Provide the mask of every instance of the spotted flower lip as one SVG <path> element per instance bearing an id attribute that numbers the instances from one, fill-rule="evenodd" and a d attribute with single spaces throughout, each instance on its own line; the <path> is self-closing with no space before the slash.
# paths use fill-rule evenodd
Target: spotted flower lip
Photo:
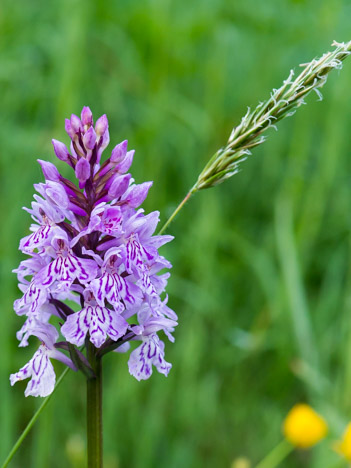
<path id="1" fill-rule="evenodd" d="M 156 366 L 157 371 L 167 376 L 172 366 L 172 365 L 164 360 L 164 344 L 155 333 L 150 336 L 144 339 L 142 344 L 131 353 L 128 365 L 130 374 L 134 376 L 138 380 L 146 380 L 152 375 L 152 366 Z"/>
<path id="2" fill-rule="evenodd" d="M 115 341 L 122 337 L 127 331 L 129 325 L 119 312 L 100 305 L 96 301 L 91 291 L 85 290 L 84 296 L 85 300 L 84 307 L 78 312 L 68 316 L 66 321 L 61 329 L 62 333 L 70 343 L 80 346 L 83 344 L 88 333 L 91 341 L 95 347 L 100 348 L 105 341 L 107 337 Z"/>
<path id="3" fill-rule="evenodd" d="M 162 271 L 173 266 L 157 251 L 161 246 L 172 240 L 172 236 L 154 235 L 159 219 L 157 210 L 146 215 L 141 207 L 153 182 L 136 183 L 128 171 L 134 158 L 134 150 L 128 150 L 128 141 L 124 140 L 113 148 L 111 156 L 103 161 L 102 155 L 110 140 L 108 121 L 105 114 L 94 123 L 90 107 L 84 107 L 80 117 L 74 114 L 65 122 L 65 129 L 71 141 L 69 145 L 52 139 L 53 147 L 58 160 L 69 165 L 76 182 L 64 178 L 54 164 L 43 160 L 38 160 L 46 181 L 33 185 L 37 192 L 30 208 L 23 208 L 32 216 L 31 232 L 20 241 L 20 249 L 27 257 L 16 270 L 22 296 L 14 302 L 15 312 L 26 319 L 17 334 L 20 347 L 28 346 L 33 336 L 40 340 L 40 345 L 30 361 L 10 377 L 11 384 L 30 378 L 25 395 L 46 397 L 54 390 L 55 374 L 51 359 L 57 359 L 76 371 L 77 357 L 82 356 L 79 349 L 88 339 L 97 350 L 128 352 L 131 343 L 138 341 L 142 343 L 131 352 L 128 365 L 130 374 L 139 380 L 150 378 L 153 367 L 166 376 L 172 366 L 165 359 L 165 347 L 158 334 L 162 331 L 170 341 L 174 341 L 173 332 L 178 323 L 176 314 L 167 306 L 167 296 L 163 297 L 169 274 Z M 52 324 L 52 320 L 54 316 L 59 317 L 57 328 Z M 72 301 L 76 304 L 72 310 Z"/>
<path id="4" fill-rule="evenodd" d="M 36 336 L 41 340 L 41 344 L 30 361 L 15 374 L 11 374 L 10 378 L 11 386 L 17 382 L 29 378 L 30 380 L 25 391 L 25 396 L 39 396 L 44 397 L 49 395 L 54 389 L 56 379 L 54 369 L 50 359 L 56 359 L 61 361 L 74 370 L 76 369 L 72 361 L 66 355 L 55 349 L 54 344 L 59 334 L 53 325 L 42 323 L 35 320 L 30 325 L 30 334 Z"/>

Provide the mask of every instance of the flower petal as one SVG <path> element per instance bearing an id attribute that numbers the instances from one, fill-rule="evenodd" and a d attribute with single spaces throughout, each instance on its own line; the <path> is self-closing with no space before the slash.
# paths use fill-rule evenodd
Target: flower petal
<path id="1" fill-rule="evenodd" d="M 13 385 L 17 382 L 31 377 L 29 382 L 25 391 L 25 396 L 35 396 L 46 397 L 53 392 L 55 385 L 55 373 L 52 365 L 49 359 L 48 349 L 45 345 L 41 345 L 30 361 L 15 374 L 11 374 L 10 379 L 11 385 Z"/>
<path id="2" fill-rule="evenodd" d="M 137 380 L 146 380 L 152 375 L 152 365 L 154 365 L 159 372 L 167 376 L 172 366 L 171 364 L 166 362 L 164 358 L 164 343 L 159 339 L 157 335 L 152 335 L 145 340 L 142 344 L 131 353 L 128 363 L 129 371 Z"/>
<path id="3" fill-rule="evenodd" d="M 87 333 L 88 333 L 90 322 L 90 317 L 88 309 L 84 308 L 78 312 L 68 316 L 65 323 L 61 328 L 61 331 L 66 340 L 75 345 L 80 346 L 83 344 Z"/>

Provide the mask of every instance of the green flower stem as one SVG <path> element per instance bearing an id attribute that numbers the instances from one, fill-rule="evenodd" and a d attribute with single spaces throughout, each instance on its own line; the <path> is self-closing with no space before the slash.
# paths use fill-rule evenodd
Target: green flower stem
<path id="1" fill-rule="evenodd" d="M 293 450 L 294 446 L 290 444 L 287 440 L 283 439 L 255 468 L 274 468 L 278 466 Z"/>
<path id="2" fill-rule="evenodd" d="M 47 396 L 44 400 L 29 422 L 16 442 L 10 452 L 8 456 L 4 462 L 1 468 L 6 468 L 9 464 L 15 454 L 28 434 L 38 418 L 41 413 L 49 402 L 54 392 Z M 68 366 L 62 373 L 56 383 L 55 390 L 56 390 L 64 378 L 67 374 L 69 370 Z"/>
<path id="3" fill-rule="evenodd" d="M 96 355 L 96 348 L 89 342 L 87 345 L 87 357 L 96 377 L 87 379 L 87 434 L 88 456 L 88 468 L 102 468 L 103 464 L 103 436 L 102 413 L 102 358 Z"/>
<path id="4" fill-rule="evenodd" d="M 198 190 L 194 188 L 192 188 L 188 193 L 186 196 L 177 207 L 172 214 L 165 223 L 162 227 L 158 233 L 158 235 L 160 235 L 165 231 L 168 226 L 178 213 L 183 207 L 190 198 L 192 194 L 196 192 Z"/>

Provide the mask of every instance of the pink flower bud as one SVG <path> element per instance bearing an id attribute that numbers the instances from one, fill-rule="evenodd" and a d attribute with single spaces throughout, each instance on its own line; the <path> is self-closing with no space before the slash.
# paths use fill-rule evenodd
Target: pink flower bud
<path id="1" fill-rule="evenodd" d="M 61 160 L 67 162 L 69 162 L 69 152 L 65 144 L 57 140 L 53 139 L 52 142 L 56 156 Z"/>
<path id="2" fill-rule="evenodd" d="M 82 158 L 77 162 L 75 169 L 75 172 L 76 176 L 80 182 L 85 182 L 90 176 L 90 166 L 89 162 L 86 159 Z"/>
<path id="3" fill-rule="evenodd" d="M 81 113 L 81 120 L 83 125 L 91 126 L 93 123 L 92 113 L 89 107 L 83 107 L 83 109 Z"/>
<path id="4" fill-rule="evenodd" d="M 74 114 L 72 114 L 70 120 L 72 128 L 74 132 L 75 133 L 76 133 L 80 130 L 82 130 L 82 123 L 78 116 L 77 116 Z"/>
<path id="5" fill-rule="evenodd" d="M 44 176 L 46 180 L 55 181 L 57 181 L 56 182 L 60 180 L 60 175 L 55 165 L 47 161 L 45 161 L 38 159 L 38 161 L 41 166 Z"/>
<path id="6" fill-rule="evenodd" d="M 104 134 L 108 127 L 108 120 L 105 114 L 99 118 L 96 123 L 95 128 L 96 133 L 100 136 Z"/>
<path id="7" fill-rule="evenodd" d="M 69 119 L 65 119 L 65 128 L 66 132 L 71 139 L 74 139 L 75 135 L 75 133 L 72 127 L 71 122 Z"/>
<path id="8" fill-rule="evenodd" d="M 117 145 L 115 147 L 112 151 L 112 153 L 110 159 L 111 162 L 117 164 L 121 162 L 125 157 L 127 153 L 127 148 L 128 142 L 126 139 Z"/>
<path id="9" fill-rule="evenodd" d="M 109 198 L 112 200 L 118 198 L 124 194 L 128 187 L 131 178 L 131 174 L 128 174 L 124 175 L 118 175 L 114 177 L 110 187 L 108 191 Z"/>
<path id="10" fill-rule="evenodd" d="M 102 136 L 101 136 L 99 144 L 99 148 L 101 152 L 107 147 L 110 141 L 110 137 L 108 128 L 107 128 Z"/>
<path id="11" fill-rule="evenodd" d="M 128 151 L 125 157 L 116 167 L 117 171 L 122 174 L 128 171 L 133 161 L 135 150 Z"/>
<path id="12" fill-rule="evenodd" d="M 90 127 L 84 135 L 83 138 L 83 142 L 86 149 L 93 149 L 95 145 L 96 141 L 96 135 L 95 131 L 93 127 Z"/>

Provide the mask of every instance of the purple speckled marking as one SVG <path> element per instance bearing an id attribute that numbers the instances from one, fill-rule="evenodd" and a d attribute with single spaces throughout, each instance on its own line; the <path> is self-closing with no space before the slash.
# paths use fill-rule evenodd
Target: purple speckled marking
<path id="1" fill-rule="evenodd" d="M 145 257 L 145 251 L 138 239 L 137 235 L 133 234 L 129 237 L 126 247 L 126 254 L 127 252 L 126 261 L 126 269 L 129 274 L 133 273 L 133 266 L 136 271 L 141 270 L 143 271 L 144 269 L 143 261 Z"/>
<path id="2" fill-rule="evenodd" d="M 79 258 L 70 253 L 64 257 L 59 253 L 56 259 L 52 261 L 49 265 L 45 267 L 36 275 L 35 280 L 36 283 L 43 286 L 48 287 L 54 286 L 50 288 L 51 292 L 55 292 L 56 289 L 62 289 L 63 285 L 65 290 L 71 286 L 75 279 L 78 279 L 81 283 L 85 284 L 92 280 L 97 275 L 98 267 L 94 260 Z"/>
<path id="3" fill-rule="evenodd" d="M 35 283 L 33 279 L 22 298 L 15 301 L 14 304 L 14 309 L 18 315 L 22 315 L 29 312 L 34 314 L 47 300 L 47 292 L 45 288 L 41 288 Z"/>
<path id="4" fill-rule="evenodd" d="M 154 334 L 144 339 L 143 343 L 131 353 L 128 363 L 130 374 L 134 376 L 138 380 L 144 380 L 150 377 L 152 373 L 152 365 L 154 365 L 159 372 L 167 376 L 172 365 L 164 360 L 164 343 Z"/>
<path id="5" fill-rule="evenodd" d="M 140 288 L 116 273 L 111 273 L 105 272 L 102 276 L 91 283 L 91 286 L 97 301 L 100 306 L 105 306 L 104 301 L 105 299 L 119 311 L 121 308 L 121 300 L 125 301 L 132 305 L 139 303 L 141 299 L 141 293 Z"/>
<path id="6" fill-rule="evenodd" d="M 89 304 L 80 311 L 69 316 L 61 329 L 62 333 L 69 342 L 78 346 L 82 345 L 88 332 L 90 335 L 90 340 L 98 349 L 106 340 L 108 335 L 112 340 L 116 340 L 126 333 L 128 326 L 126 320 L 115 311 L 98 305 L 94 306 Z"/>
<path id="7" fill-rule="evenodd" d="M 23 239 L 20 245 L 21 250 L 25 252 L 32 252 L 35 248 L 39 249 L 49 238 L 52 233 L 53 227 L 46 224 L 47 225 L 40 226 L 37 231 Z"/>
<path id="8" fill-rule="evenodd" d="M 27 386 L 25 392 L 25 396 L 31 395 L 44 397 L 48 395 L 53 391 L 55 384 L 55 375 L 53 367 L 49 359 L 49 349 L 43 344 L 42 344 L 29 362 L 15 374 L 11 374 L 10 379 L 11 385 L 13 385 L 17 382 L 27 378 L 32 377 Z"/>

